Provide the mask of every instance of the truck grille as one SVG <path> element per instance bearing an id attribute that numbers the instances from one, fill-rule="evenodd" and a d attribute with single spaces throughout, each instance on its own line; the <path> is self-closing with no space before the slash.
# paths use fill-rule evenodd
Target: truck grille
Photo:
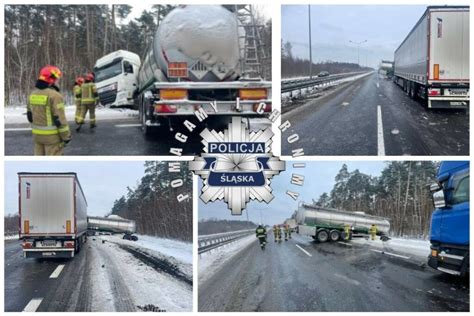
<path id="1" fill-rule="evenodd" d="M 111 104 L 114 102 L 115 102 L 117 94 L 117 90 L 110 90 L 108 91 L 107 91 L 100 93 L 99 94 L 100 103 L 103 105 Z"/>

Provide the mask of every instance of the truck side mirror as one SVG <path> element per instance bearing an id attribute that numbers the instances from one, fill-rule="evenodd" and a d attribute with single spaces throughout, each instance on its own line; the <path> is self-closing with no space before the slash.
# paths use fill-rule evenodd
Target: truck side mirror
<path id="1" fill-rule="evenodd" d="M 438 183 L 434 183 L 429 186 L 430 192 L 432 192 L 433 193 L 438 191 L 442 189 L 441 185 Z"/>
<path id="2" fill-rule="evenodd" d="M 435 192 L 433 192 L 433 200 L 435 208 L 445 208 L 446 206 L 446 202 L 444 192 L 443 190 L 439 190 Z"/>

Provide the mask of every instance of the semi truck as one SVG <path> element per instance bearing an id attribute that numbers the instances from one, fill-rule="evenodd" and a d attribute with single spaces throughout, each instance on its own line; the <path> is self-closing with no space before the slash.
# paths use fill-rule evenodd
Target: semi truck
<path id="1" fill-rule="evenodd" d="M 97 60 L 94 67 L 95 81 L 99 97 L 100 103 L 105 106 L 116 107 L 122 106 L 127 107 L 133 107 L 135 94 L 138 88 L 138 71 L 141 63 L 140 58 L 137 54 L 123 50 L 118 50 L 104 56 Z"/>
<path id="2" fill-rule="evenodd" d="M 87 223 L 87 202 L 76 173 L 32 173 L 23 172 L 18 173 L 19 181 L 19 237 L 22 242 L 24 258 L 72 258 L 81 248 L 86 241 Z"/>
<path id="3" fill-rule="evenodd" d="M 372 224 L 375 224 L 377 229 L 377 235 L 384 241 L 389 239 L 388 235 L 390 228 L 390 223 L 387 218 L 370 215 L 360 212 L 351 212 L 309 204 L 301 202 L 296 212 L 297 230 L 298 234 L 309 236 L 320 242 L 333 241 L 337 241 L 342 239 L 346 239 L 345 226 L 349 224 L 350 230 L 350 235 L 348 239 L 355 237 L 367 237 Z"/>
<path id="4" fill-rule="evenodd" d="M 133 235 L 136 231 L 136 222 L 133 220 L 128 220 L 116 215 L 110 215 L 106 217 L 90 216 L 87 218 L 89 231 L 96 232 L 108 232 L 118 234 L 123 234 L 123 239 L 132 240 L 136 241 L 138 238 L 137 236 Z"/>
<path id="5" fill-rule="evenodd" d="M 394 82 L 400 86 L 412 99 L 420 98 L 425 100 L 428 108 L 448 108 L 467 109 L 469 103 L 469 6 L 429 6 L 416 24 L 394 53 Z"/>
<path id="6" fill-rule="evenodd" d="M 431 185 L 430 189 L 432 193 L 435 209 L 431 218 L 431 230 L 430 234 L 431 250 L 428 260 L 428 265 L 433 268 L 452 275 L 464 276 L 468 274 L 469 270 L 469 202 L 470 198 L 469 193 L 469 161 L 446 161 L 441 163 L 437 176 L 437 182 Z"/>
<path id="7" fill-rule="evenodd" d="M 260 78 L 251 78 L 244 74 L 245 66 L 259 63 L 256 52 L 250 53 L 250 49 L 256 50 L 257 46 L 251 47 L 246 36 L 246 27 L 237 16 L 240 6 L 200 5 L 181 5 L 170 12 L 162 21 L 156 31 L 149 49 L 144 56 L 138 75 L 138 91 L 136 100 L 143 133 L 148 136 L 156 127 L 164 126 L 172 130 L 174 125 L 182 123 L 188 118 L 197 114 L 201 111 L 210 117 L 224 117 L 233 115 L 245 117 L 262 116 L 272 111 L 271 94 L 271 82 L 264 81 Z M 254 28 L 252 34 L 248 34 L 255 46 L 258 35 Z"/>

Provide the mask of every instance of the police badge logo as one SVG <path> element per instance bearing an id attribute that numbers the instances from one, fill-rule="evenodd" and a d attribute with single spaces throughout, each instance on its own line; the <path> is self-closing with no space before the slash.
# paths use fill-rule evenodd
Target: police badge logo
<path id="1" fill-rule="evenodd" d="M 222 132 L 211 131 L 207 128 L 201 132 L 204 153 L 189 163 L 189 168 L 203 179 L 203 186 L 201 194 L 201 198 L 204 203 L 213 202 L 220 199 L 226 202 L 233 215 L 241 215 L 250 199 L 268 203 L 274 198 L 270 184 L 272 177 L 285 170 L 285 163 L 271 153 L 272 138 L 274 134 L 270 127 L 256 132 L 250 132 L 245 126 L 240 117 L 233 117 L 227 129 Z"/>

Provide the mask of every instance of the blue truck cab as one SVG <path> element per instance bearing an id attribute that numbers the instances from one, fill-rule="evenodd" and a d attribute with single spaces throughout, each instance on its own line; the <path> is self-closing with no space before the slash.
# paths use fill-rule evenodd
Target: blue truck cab
<path id="1" fill-rule="evenodd" d="M 435 207 L 431 220 L 431 233 L 430 237 L 431 247 L 431 251 L 428 262 L 429 266 L 440 271 L 454 275 L 465 276 L 469 271 L 469 161 L 446 161 L 441 163 L 437 176 L 437 183 L 431 185 L 430 189 L 433 195 Z"/>

